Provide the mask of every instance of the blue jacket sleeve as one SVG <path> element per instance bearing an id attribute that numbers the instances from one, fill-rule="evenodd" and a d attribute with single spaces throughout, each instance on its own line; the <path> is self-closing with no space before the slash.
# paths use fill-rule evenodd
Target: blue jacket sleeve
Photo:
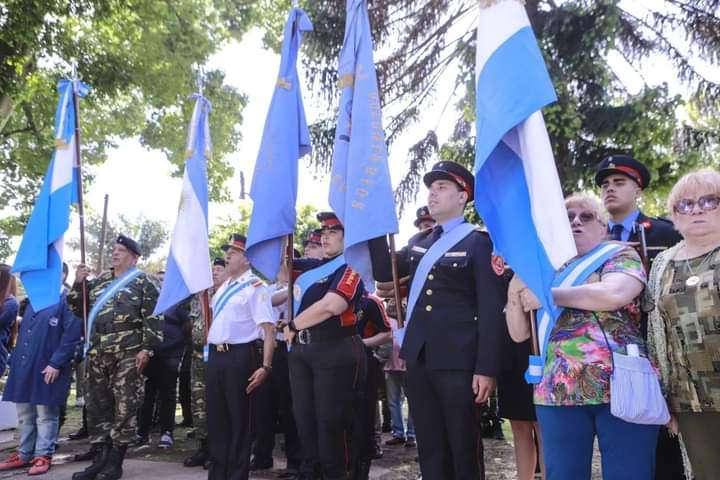
<path id="1" fill-rule="evenodd" d="M 74 356 L 77 347 L 80 342 L 82 328 L 80 319 L 73 314 L 70 309 L 65 297 L 62 298 L 60 309 L 60 314 L 62 319 L 63 331 L 58 347 L 49 360 L 49 365 L 57 369 L 61 369 L 67 366 L 71 361 Z"/>

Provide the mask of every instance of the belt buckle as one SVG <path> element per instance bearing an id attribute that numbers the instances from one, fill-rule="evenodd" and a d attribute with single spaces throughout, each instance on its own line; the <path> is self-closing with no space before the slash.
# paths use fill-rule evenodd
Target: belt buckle
<path id="1" fill-rule="evenodd" d="M 216 345 L 216 350 L 219 352 L 225 352 L 227 348 L 226 345 L 227 344 L 220 344 Z"/>
<path id="2" fill-rule="evenodd" d="M 309 344 L 311 340 L 311 335 L 309 330 L 305 329 L 306 330 L 300 330 L 298 333 L 298 342 L 302 344 Z"/>

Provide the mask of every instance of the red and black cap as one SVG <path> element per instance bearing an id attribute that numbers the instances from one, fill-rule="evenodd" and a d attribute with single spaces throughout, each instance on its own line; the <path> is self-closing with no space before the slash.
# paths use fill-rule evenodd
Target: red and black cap
<path id="1" fill-rule="evenodd" d="M 137 242 L 131 238 L 121 233 L 116 239 L 116 243 L 122 245 L 132 252 L 139 256 L 142 256 L 141 250 Z"/>
<path id="2" fill-rule="evenodd" d="M 336 213 L 329 211 L 331 212 L 321 212 L 317 214 L 316 218 L 321 224 L 321 230 L 344 230 L 344 227 L 340 221 L 335 214 Z"/>
<path id="3" fill-rule="evenodd" d="M 322 230 L 320 229 L 313 229 L 308 235 L 308 236 L 302 243 L 303 248 L 305 248 L 308 244 L 312 243 L 314 244 L 321 245 L 321 236 Z"/>
<path id="4" fill-rule="evenodd" d="M 645 189 L 649 185 L 651 178 L 649 170 L 641 163 L 628 155 L 619 154 L 608 156 L 598 165 L 595 176 L 595 184 L 599 187 L 607 176 L 614 174 L 621 174 L 627 176 L 638 184 L 641 189 Z"/>
<path id="5" fill-rule="evenodd" d="M 236 233 L 230 234 L 230 236 L 227 244 L 222 245 L 221 248 L 224 252 L 231 248 L 234 248 L 245 252 L 246 248 L 246 236 Z"/>
<path id="6" fill-rule="evenodd" d="M 434 221 L 433 217 L 430 214 L 428 206 L 423 206 L 418 208 L 416 212 L 416 220 L 414 221 L 414 225 L 416 228 L 419 227 L 420 223 L 424 221 Z"/>
<path id="7" fill-rule="evenodd" d="M 474 196 L 474 178 L 473 174 L 460 164 L 450 161 L 442 161 L 435 164 L 431 170 L 425 174 L 423 178 L 424 183 L 428 188 L 434 181 L 443 179 L 452 181 L 459 185 L 468 195 L 468 202 L 473 200 Z"/>
<path id="8" fill-rule="evenodd" d="M 224 259 L 219 257 L 216 257 L 213 261 L 213 266 L 220 266 L 225 267 L 226 265 L 226 263 Z"/>

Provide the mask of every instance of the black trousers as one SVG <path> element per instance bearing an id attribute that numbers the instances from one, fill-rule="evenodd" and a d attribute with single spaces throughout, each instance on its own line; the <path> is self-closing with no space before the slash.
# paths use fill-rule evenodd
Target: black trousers
<path id="1" fill-rule="evenodd" d="M 208 475 L 208 480 L 247 480 L 249 475 L 250 452 L 252 431 L 251 412 L 252 396 L 246 393 L 249 378 L 256 369 L 257 361 L 253 343 L 247 344 L 233 345 L 230 351 L 218 352 L 211 345 L 206 371 L 206 393 L 209 451 L 212 463 Z"/>
<path id="2" fill-rule="evenodd" d="M 685 473 L 681 449 L 679 443 L 678 437 L 671 436 L 667 428 L 661 426 L 658 436 L 658 440 L 656 454 L 655 480 L 685 480 Z"/>
<path id="3" fill-rule="evenodd" d="M 472 371 L 454 370 L 431 370 L 421 363 L 407 367 L 406 378 L 407 395 L 413 418 L 417 439 L 420 464 L 423 480 L 476 480 L 484 478 L 483 450 L 482 441 L 478 427 L 478 410 L 472 390 Z"/>
<path id="4" fill-rule="evenodd" d="M 287 347 L 285 343 L 279 341 L 273 355 L 273 370 L 262 386 L 257 389 L 254 400 L 256 407 L 254 411 L 255 417 L 255 440 L 253 446 L 253 455 L 256 460 L 262 463 L 273 461 L 272 455 L 275 444 L 275 426 L 279 424 L 285 440 L 285 450 L 288 469 L 298 470 L 301 462 L 301 448 L 296 425 L 292 411 L 292 401 Z"/>
<path id="5" fill-rule="evenodd" d="M 143 373 L 146 378 L 145 383 L 145 393 L 138 420 L 138 433 L 143 436 L 147 436 L 151 429 L 156 399 L 158 404 L 158 418 L 162 432 L 174 430 L 175 420 L 176 396 L 179 364 L 181 359 L 176 357 L 159 357 L 155 356 L 150 359 Z"/>
<path id="6" fill-rule="evenodd" d="M 370 351 L 366 351 L 367 359 L 367 376 L 356 396 L 356 405 L 353 409 L 353 422 L 352 449 L 350 457 L 351 464 L 362 461 L 371 461 L 375 451 L 375 425 L 378 401 L 378 391 L 379 385 L 384 378 L 380 364 Z"/>
<path id="7" fill-rule="evenodd" d="M 356 389 L 361 383 L 366 361 L 364 346 L 358 335 L 339 339 L 305 345 L 297 343 L 293 345 L 289 357 L 289 362 L 294 414 L 301 442 L 303 455 L 302 470 L 304 474 L 312 475 L 318 464 L 323 480 L 346 480 L 348 467 L 346 461 L 349 452 L 348 441 L 352 420 L 351 409 Z"/>
<path id="8" fill-rule="evenodd" d="M 192 346 L 189 345 L 184 352 L 182 361 L 180 365 L 178 394 L 178 400 L 181 406 L 182 411 L 183 421 L 186 425 L 192 424 L 191 391 L 191 380 Z"/>

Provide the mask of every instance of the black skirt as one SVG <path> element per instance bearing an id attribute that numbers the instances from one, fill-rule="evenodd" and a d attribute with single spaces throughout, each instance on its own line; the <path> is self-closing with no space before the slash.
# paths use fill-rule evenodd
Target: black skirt
<path id="1" fill-rule="evenodd" d="M 531 351 L 530 340 L 520 343 L 513 342 L 509 337 L 505 345 L 503 372 L 498 380 L 498 394 L 499 416 L 510 420 L 527 421 L 536 421 L 535 410 L 533 400 L 533 386 L 525 381 L 524 375 L 528 365 L 528 357 Z"/>

